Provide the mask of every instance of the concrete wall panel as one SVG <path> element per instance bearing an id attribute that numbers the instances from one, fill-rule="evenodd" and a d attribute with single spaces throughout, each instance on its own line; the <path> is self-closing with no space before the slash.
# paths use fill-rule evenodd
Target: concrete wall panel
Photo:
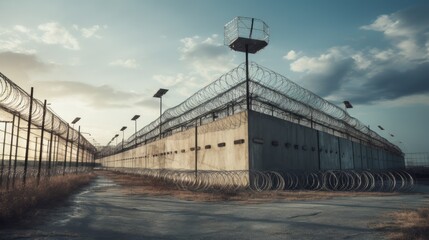
<path id="1" fill-rule="evenodd" d="M 353 155 L 354 169 L 362 169 L 362 153 L 361 144 L 356 142 L 352 142 L 353 146 Z"/>
<path id="2" fill-rule="evenodd" d="M 195 142 L 195 128 L 191 128 L 182 132 L 177 133 L 154 142 L 149 143 L 127 151 L 103 158 L 98 160 L 105 166 L 112 167 L 133 167 L 132 163 L 135 159 L 139 159 L 136 166 L 152 169 L 170 169 L 195 170 L 195 154 L 197 154 L 197 167 L 201 170 L 246 170 L 249 168 L 247 151 L 248 147 L 247 130 L 247 112 L 242 112 L 217 121 L 198 126 L 197 145 L 197 149 Z M 234 144 L 234 140 L 245 140 L 240 144 Z M 217 145 L 223 143 L 226 145 L 220 147 Z M 211 145 L 210 149 L 205 148 L 206 145 Z"/>
<path id="3" fill-rule="evenodd" d="M 335 169 L 339 169 L 341 168 L 339 156 L 339 151 L 338 138 L 334 136 L 324 132 L 319 132 L 319 143 L 320 165 L 320 169 L 322 170 Z"/>
<path id="4" fill-rule="evenodd" d="M 339 138 L 339 149 L 341 165 L 341 169 L 352 169 L 354 168 L 353 157 L 353 145 L 351 141 L 343 138 Z"/>
<path id="5" fill-rule="evenodd" d="M 146 168 L 155 169 L 175 169 L 194 170 L 196 158 L 198 170 L 245 170 L 249 169 L 266 170 L 315 170 L 320 169 L 324 170 L 337 169 L 379 169 L 403 167 L 405 163 L 403 157 L 395 155 L 390 152 L 335 136 L 329 133 L 319 131 L 274 117 L 255 112 L 242 112 L 219 120 L 198 126 L 197 130 L 193 127 L 164 138 L 130 150 L 97 160 L 105 166 L 114 167 Z"/>

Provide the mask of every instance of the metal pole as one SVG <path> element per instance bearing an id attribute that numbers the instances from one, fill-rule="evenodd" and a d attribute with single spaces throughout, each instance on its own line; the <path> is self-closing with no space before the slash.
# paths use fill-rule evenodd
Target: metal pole
<path id="1" fill-rule="evenodd" d="M 122 151 L 124 148 L 124 130 L 122 131 L 123 133 L 122 146 Z"/>
<path id="2" fill-rule="evenodd" d="M 248 51 L 248 46 L 246 43 L 245 47 L 246 53 L 245 52 L 246 60 L 246 103 L 247 109 L 249 112 L 250 108 L 250 102 L 249 85 L 249 72 Z"/>
<path id="3" fill-rule="evenodd" d="M 137 147 L 137 118 L 135 121 L 135 147 Z"/>
<path id="4" fill-rule="evenodd" d="M 74 136 L 74 123 L 72 129 L 72 134 L 70 144 L 70 155 L 69 166 L 71 169 L 72 163 L 72 154 L 74 139 L 73 140 Z"/>
<path id="5" fill-rule="evenodd" d="M 7 190 L 9 187 L 9 181 L 11 166 L 12 159 L 13 147 L 13 138 L 14 134 L 15 120 L 15 113 L 13 116 L 12 124 L 12 128 L 10 142 L 10 149 L 9 156 L 8 169 L 7 186 Z"/>
<path id="6" fill-rule="evenodd" d="M 13 174 L 12 183 L 12 187 L 14 187 L 15 183 L 16 171 L 18 154 L 19 142 L 20 125 L 20 121 L 21 117 L 19 112 L 18 117 L 18 119 L 17 134 L 15 148 L 15 154 L 14 165 Z"/>
<path id="7" fill-rule="evenodd" d="M 2 152 L 1 169 L 0 182 L 0 186 L 2 185 L 3 177 L 4 166 L 5 150 L 6 140 L 7 126 L 8 122 L 5 122 L 4 134 L 3 141 Z"/>
<path id="8" fill-rule="evenodd" d="M 46 106 L 47 102 L 48 101 L 44 100 L 43 111 L 42 121 L 41 132 L 41 141 L 40 146 L 39 161 L 37 177 L 37 183 L 38 185 L 40 181 L 41 169 L 42 164 L 43 150 L 43 146 L 44 136 L 45 124 L 46 110 Z"/>
<path id="9" fill-rule="evenodd" d="M 80 143 L 80 126 L 79 124 L 78 131 L 78 142 L 77 149 L 76 164 L 76 174 L 78 171 L 78 165 L 79 159 Z"/>
<path id="10" fill-rule="evenodd" d="M 58 136 L 56 136 L 56 151 L 55 164 L 56 162 L 55 167 L 57 167 L 58 160 L 59 156 L 59 151 L 60 141 L 60 137 Z"/>
<path id="11" fill-rule="evenodd" d="M 33 169 L 35 168 L 37 159 L 37 150 L 38 144 L 37 146 L 38 142 L 38 137 L 36 137 L 35 143 L 34 154 L 33 165 Z"/>
<path id="12" fill-rule="evenodd" d="M 33 101 L 33 87 L 31 87 L 30 100 L 30 105 L 28 121 L 27 135 L 26 144 L 25 161 L 24 166 L 23 183 L 25 186 L 26 181 L 26 177 L 28 161 L 29 151 L 30 136 L 31 130 L 32 113 Z"/>
<path id="13" fill-rule="evenodd" d="M 85 169 L 87 165 L 86 162 L 87 162 L 85 156 L 86 158 L 85 153 L 86 153 L 85 149 L 85 145 L 82 146 L 82 150 L 81 153 L 82 151 L 81 160 L 81 167 L 82 165 Z"/>
<path id="14" fill-rule="evenodd" d="M 50 142 L 49 148 L 48 165 L 48 176 L 50 176 L 51 167 L 52 157 L 52 145 L 54 144 L 53 137 L 54 118 L 54 116 L 52 113 L 51 121 L 51 125 Z"/>
<path id="15" fill-rule="evenodd" d="M 65 151 L 64 158 L 63 171 L 63 175 L 65 175 L 66 166 L 67 154 L 68 143 L 69 135 L 69 124 L 67 124 L 67 131 L 66 140 Z"/>
<path id="16" fill-rule="evenodd" d="M 160 98 L 160 117 L 159 132 L 159 139 L 161 139 L 161 128 L 162 122 L 161 118 L 162 114 L 162 95 Z"/>
<path id="17" fill-rule="evenodd" d="M 198 154 L 197 156 L 198 148 L 198 125 L 197 127 L 198 123 L 196 119 L 195 126 L 195 178 L 197 178 L 198 170 L 197 166 Z"/>

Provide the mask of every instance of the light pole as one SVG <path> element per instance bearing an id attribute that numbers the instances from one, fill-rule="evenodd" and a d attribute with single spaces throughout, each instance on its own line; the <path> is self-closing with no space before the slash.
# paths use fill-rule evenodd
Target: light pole
<path id="1" fill-rule="evenodd" d="M 346 100 L 347 101 L 343 101 L 343 102 L 345 109 L 346 114 L 348 114 L 347 109 L 352 108 L 353 108 L 352 104 L 348 101 Z M 347 129 L 347 125 L 345 130 L 346 134 L 347 139 L 348 138 L 348 134 L 349 136 Z"/>
<path id="2" fill-rule="evenodd" d="M 164 95 L 166 95 L 164 94 L 168 92 L 168 89 L 166 89 L 160 88 L 155 94 L 153 97 L 161 99 L 160 100 L 160 110 L 159 127 L 159 139 L 161 139 L 161 135 L 162 131 L 161 130 L 162 122 L 161 118 L 162 114 L 162 96 Z"/>
<path id="3" fill-rule="evenodd" d="M 117 138 L 119 135 L 120 134 L 116 134 L 112 140 L 116 139 L 116 143 L 115 143 L 117 146 Z"/>
<path id="4" fill-rule="evenodd" d="M 134 134 L 135 138 L 135 145 L 137 148 L 137 120 L 140 116 L 141 115 L 136 115 L 130 120 L 135 121 L 135 136 Z"/>
<path id="5" fill-rule="evenodd" d="M 71 169 L 72 161 L 72 155 L 73 145 L 74 141 L 73 143 L 74 133 L 74 124 L 76 124 L 81 118 L 79 117 L 77 117 L 71 122 L 72 126 L 72 130 L 73 128 L 70 147 L 70 159 L 69 166 Z"/>
<path id="6" fill-rule="evenodd" d="M 122 142 L 122 151 L 124 148 L 124 132 L 127 127 L 125 126 L 124 126 L 119 130 L 122 131 L 123 135 Z"/>
<path id="7" fill-rule="evenodd" d="M 76 124 L 81 118 L 80 117 L 76 117 L 72 122 L 72 124 Z"/>

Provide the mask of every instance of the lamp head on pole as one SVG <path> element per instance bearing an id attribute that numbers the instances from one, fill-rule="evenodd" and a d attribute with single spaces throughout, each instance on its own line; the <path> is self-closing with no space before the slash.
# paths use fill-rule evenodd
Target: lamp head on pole
<path id="1" fill-rule="evenodd" d="M 80 117 L 76 117 L 72 122 L 72 124 L 74 124 L 78 122 L 81 118 Z"/>
<path id="2" fill-rule="evenodd" d="M 128 127 L 124 126 L 119 130 L 121 131 L 123 131 Z"/>
<path id="3" fill-rule="evenodd" d="M 135 121 L 140 117 L 140 115 L 136 115 L 130 120 Z"/>
<path id="4" fill-rule="evenodd" d="M 345 101 L 343 102 L 345 106 L 347 109 L 352 108 L 354 107 L 352 105 L 349 101 Z"/>
<path id="5" fill-rule="evenodd" d="M 153 97 L 158 98 L 160 98 L 168 92 L 168 89 L 166 89 L 160 88 L 155 94 Z"/>

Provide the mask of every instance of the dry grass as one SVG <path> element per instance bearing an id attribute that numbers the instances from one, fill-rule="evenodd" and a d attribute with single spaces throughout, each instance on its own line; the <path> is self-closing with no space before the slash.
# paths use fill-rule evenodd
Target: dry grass
<path id="1" fill-rule="evenodd" d="M 387 238 L 394 240 L 418 240 L 429 239 L 429 208 L 422 208 L 415 210 L 405 210 L 391 213 L 387 214 L 387 218 L 391 219 L 390 221 L 382 223 L 376 225 L 376 229 L 386 232 Z"/>
<path id="2" fill-rule="evenodd" d="M 16 222 L 26 216 L 34 210 L 41 207 L 63 200 L 71 194 L 77 189 L 89 183 L 94 176 L 93 174 L 82 174 L 78 175 L 54 176 L 47 180 L 42 180 L 38 186 L 35 179 L 28 179 L 25 187 L 20 184 L 13 189 L 8 190 L 4 189 L 0 189 L 0 223 L 5 224 Z"/>
<path id="3" fill-rule="evenodd" d="M 140 176 L 139 175 L 125 174 L 116 172 L 100 171 L 99 174 L 111 179 L 122 186 L 121 190 L 130 195 L 161 196 L 170 196 L 184 200 L 195 201 L 238 201 L 248 203 L 259 203 L 281 199 L 284 200 L 312 200 L 329 199 L 337 197 L 373 196 L 384 196 L 395 195 L 396 193 L 355 192 L 338 192 L 316 191 L 275 191 L 255 192 L 249 191 L 227 192 L 222 192 L 218 191 L 214 192 L 190 191 L 182 190 L 173 185 L 165 183 L 156 179 Z"/>

